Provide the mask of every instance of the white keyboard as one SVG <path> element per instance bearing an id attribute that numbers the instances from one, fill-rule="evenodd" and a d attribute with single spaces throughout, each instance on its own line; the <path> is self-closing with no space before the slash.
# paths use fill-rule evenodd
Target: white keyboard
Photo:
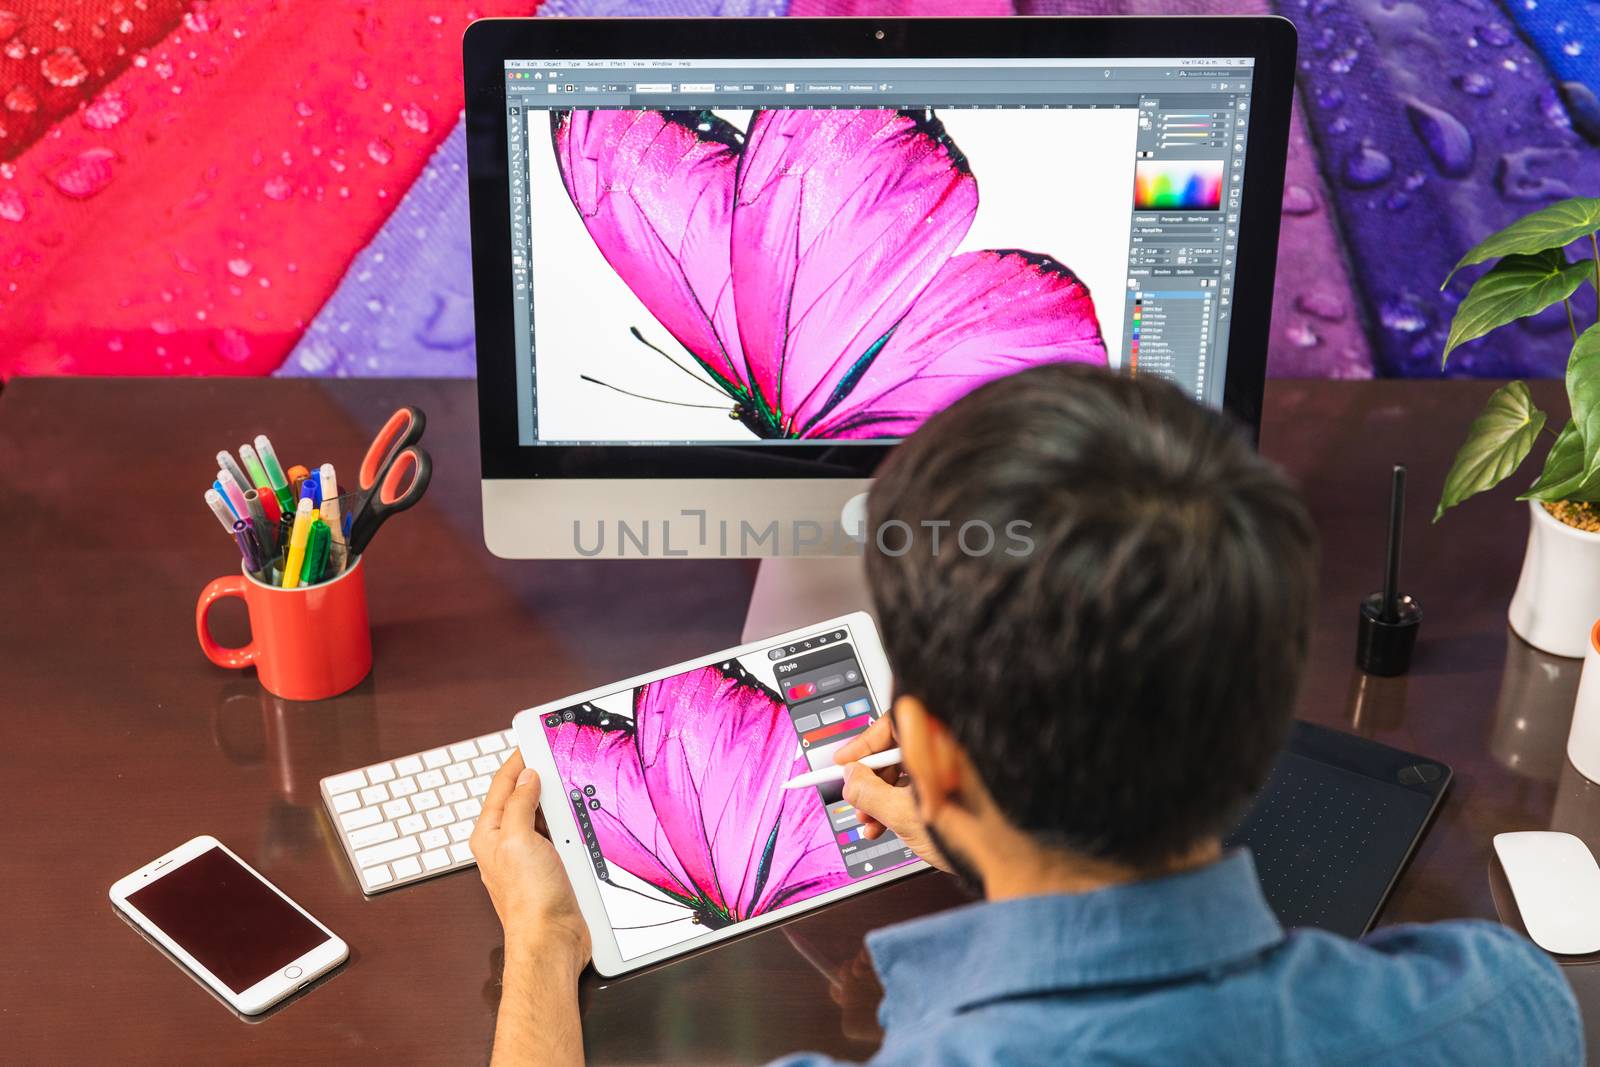
<path id="1" fill-rule="evenodd" d="M 320 785 L 325 805 L 367 896 L 475 864 L 468 841 L 493 775 L 515 749 L 514 731 L 505 730 L 322 779 Z"/>

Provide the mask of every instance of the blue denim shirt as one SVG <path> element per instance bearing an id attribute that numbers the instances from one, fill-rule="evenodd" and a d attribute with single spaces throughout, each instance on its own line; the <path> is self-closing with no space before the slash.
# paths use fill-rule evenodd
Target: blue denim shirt
<path id="1" fill-rule="evenodd" d="M 885 1065 L 1282 1065 L 1562 1065 L 1583 1063 L 1583 1037 L 1574 995 L 1555 963 L 1525 939 L 1492 922 L 1462 921 L 1385 928 L 1357 942 L 1316 930 L 1283 931 L 1264 900 L 1249 852 L 1242 849 L 1196 871 L 1077 895 L 1055 895 L 972 905 L 874 932 L 867 942 L 886 993 L 879 1012 L 886 1039 L 871 1063 Z M 781 1061 L 788 1067 L 818 1067 L 835 1061 L 804 1054 Z"/>

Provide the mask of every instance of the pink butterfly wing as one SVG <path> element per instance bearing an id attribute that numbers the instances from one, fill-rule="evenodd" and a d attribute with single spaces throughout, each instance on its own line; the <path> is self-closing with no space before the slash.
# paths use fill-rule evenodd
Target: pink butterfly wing
<path id="1" fill-rule="evenodd" d="M 755 114 L 738 170 L 731 257 L 740 341 L 753 384 L 770 409 L 781 414 L 785 431 L 808 424 L 827 406 L 838 383 L 906 311 L 963 238 L 977 209 L 977 183 L 932 112 L 903 113 L 881 110 L 777 110 Z"/>
<path id="2" fill-rule="evenodd" d="M 805 856 L 820 842 L 831 845 L 825 813 L 814 790 L 783 791 L 779 787 L 786 778 L 805 769 L 804 761 L 794 758 L 797 739 L 787 713 L 774 694 L 746 678 L 708 667 L 646 686 L 635 699 L 638 744 L 647 785 L 666 836 L 700 893 L 739 919 L 758 913 L 759 905 L 798 877 L 817 877 L 820 863 Z M 832 857 L 842 877 L 844 868 L 835 848 Z"/>
<path id="3" fill-rule="evenodd" d="M 881 350 L 840 404 L 803 432 L 807 438 L 905 437 L 928 418 L 987 381 L 1048 362 L 1081 362 L 1105 365 L 1109 360 L 1089 290 L 1071 270 L 1050 257 L 1013 250 L 987 250 L 952 257 L 920 295 Z"/>
<path id="4" fill-rule="evenodd" d="M 593 785 L 601 807 L 588 812 L 602 855 L 612 864 L 672 895 L 692 899 L 697 895 L 691 880 L 675 856 L 657 817 L 645 783 L 632 733 L 573 723 L 565 723 L 548 731 L 554 760 L 569 788 Z M 565 798 L 575 806 L 584 802 Z"/>
<path id="5" fill-rule="evenodd" d="M 570 198 L 604 258 L 655 317 L 703 365 L 730 384 L 742 385 L 745 381 L 733 300 L 729 248 L 739 134 L 731 125 L 707 113 L 608 110 L 552 112 L 552 132 L 557 162 Z"/>

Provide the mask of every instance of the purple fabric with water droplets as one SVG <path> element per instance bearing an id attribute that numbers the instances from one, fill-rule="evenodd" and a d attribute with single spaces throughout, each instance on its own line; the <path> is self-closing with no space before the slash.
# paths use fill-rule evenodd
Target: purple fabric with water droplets
<path id="1" fill-rule="evenodd" d="M 784 780 L 807 769 L 804 758 L 796 756 L 797 736 L 779 697 L 746 675 L 709 666 L 641 687 L 634 695 L 634 730 L 629 732 L 568 721 L 547 730 L 563 781 L 573 786 L 595 784 L 600 807 L 589 814 L 605 859 L 696 909 L 713 910 L 728 921 L 743 920 L 850 882 L 816 790 L 780 790 Z"/>

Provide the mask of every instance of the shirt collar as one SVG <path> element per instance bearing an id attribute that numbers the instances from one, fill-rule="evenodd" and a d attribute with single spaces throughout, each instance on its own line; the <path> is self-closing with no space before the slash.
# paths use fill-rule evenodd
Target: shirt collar
<path id="1" fill-rule="evenodd" d="M 1250 851 L 1241 848 L 1200 869 L 1080 894 L 1057 894 L 969 905 L 881 930 L 868 936 L 868 945 L 885 990 L 879 1018 L 886 1029 L 1002 999 L 1052 991 L 1159 982 L 1223 969 L 1278 944 L 1285 935 L 1261 892 Z"/>

